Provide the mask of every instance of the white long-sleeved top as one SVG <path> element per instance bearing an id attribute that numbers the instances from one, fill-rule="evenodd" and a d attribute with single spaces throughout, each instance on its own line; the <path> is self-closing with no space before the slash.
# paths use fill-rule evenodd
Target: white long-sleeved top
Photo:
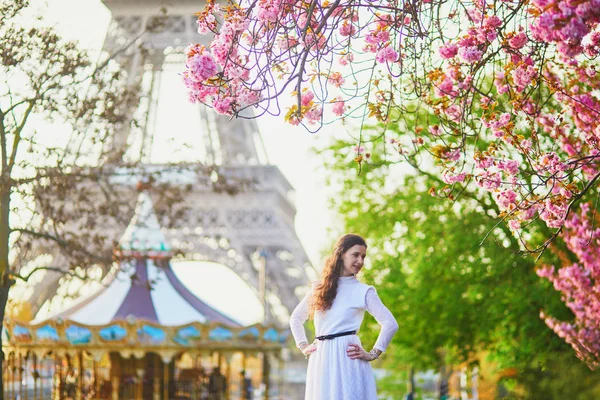
<path id="1" fill-rule="evenodd" d="M 371 314 L 382 327 L 374 347 L 382 352 L 386 350 L 394 335 L 398 329 L 398 325 L 395 319 L 379 298 L 374 287 L 362 283 L 353 276 L 339 278 L 337 293 L 331 308 L 325 312 L 316 311 L 314 317 L 316 336 L 326 335 L 355 330 L 358 332 L 362 323 L 365 309 Z M 313 286 L 294 310 L 290 318 L 290 327 L 297 346 L 308 342 L 304 325 L 309 316 L 309 309 L 314 287 Z"/>

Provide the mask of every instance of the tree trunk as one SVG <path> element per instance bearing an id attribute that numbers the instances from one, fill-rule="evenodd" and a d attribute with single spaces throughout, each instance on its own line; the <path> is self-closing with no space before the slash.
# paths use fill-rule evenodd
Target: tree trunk
<path id="1" fill-rule="evenodd" d="M 3 176 L 0 182 L 0 349 L 2 348 L 2 336 L 1 331 L 4 325 L 4 320 L 5 310 L 8 298 L 9 290 L 13 282 L 9 274 L 10 269 L 9 264 L 9 244 L 10 226 L 9 222 L 10 208 L 10 198 L 11 188 L 7 183 L 8 180 Z M 0 400 L 4 400 L 4 385 L 2 372 L 4 365 L 4 353 L 0 351 Z"/>
<path id="2" fill-rule="evenodd" d="M 406 400 L 414 400 L 415 396 L 415 389 L 414 370 L 414 366 L 411 365 L 409 368 L 408 389 L 408 393 L 406 397 Z"/>
<path id="3" fill-rule="evenodd" d="M 0 332 L 4 325 L 4 321 L 5 309 L 12 280 L 8 279 L 8 275 L 5 275 L 0 286 Z M 4 368 L 4 352 L 0 351 L 0 400 L 4 400 L 4 389 L 3 374 L 2 372 Z M 2 348 L 2 336 L 0 333 L 0 349 Z"/>
<path id="4" fill-rule="evenodd" d="M 449 400 L 449 379 L 451 372 L 447 369 L 446 365 L 442 364 L 440 371 L 440 378 L 438 390 L 439 392 L 439 400 Z"/>

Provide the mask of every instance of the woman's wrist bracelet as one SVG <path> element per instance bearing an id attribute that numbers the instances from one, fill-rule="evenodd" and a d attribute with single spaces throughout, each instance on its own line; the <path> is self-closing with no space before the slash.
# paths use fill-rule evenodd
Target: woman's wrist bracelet
<path id="1" fill-rule="evenodd" d="M 369 353 L 373 358 L 371 361 L 373 361 L 379 358 L 380 354 L 378 353 L 376 349 L 372 349 Z"/>
<path id="2" fill-rule="evenodd" d="M 298 347 L 301 351 L 305 349 L 305 348 L 310 345 L 306 342 L 305 342 L 298 344 Z"/>

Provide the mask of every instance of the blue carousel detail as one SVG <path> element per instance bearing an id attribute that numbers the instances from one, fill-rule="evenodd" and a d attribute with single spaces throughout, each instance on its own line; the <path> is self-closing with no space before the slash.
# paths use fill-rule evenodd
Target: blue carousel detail
<path id="1" fill-rule="evenodd" d="M 164 343 L 166 339 L 166 335 L 165 331 L 159 328 L 149 325 L 144 325 L 137 331 L 138 339 L 142 344 L 157 345 Z"/>
<path id="2" fill-rule="evenodd" d="M 256 340 L 259 336 L 259 332 L 258 327 L 254 326 L 243 330 L 238 333 L 238 337 L 241 339 L 250 340 Z"/>
<path id="3" fill-rule="evenodd" d="M 173 340 L 177 343 L 184 346 L 191 346 L 192 342 L 201 338 L 201 334 L 199 330 L 194 326 L 188 326 L 178 330 Z"/>
<path id="4" fill-rule="evenodd" d="M 20 325 L 16 325 L 13 329 L 13 335 L 15 339 L 15 340 L 25 342 L 31 341 L 32 337 L 29 328 L 24 327 Z"/>
<path id="5" fill-rule="evenodd" d="M 231 340 L 233 338 L 233 334 L 231 330 L 224 328 L 219 326 L 211 330 L 209 334 L 209 340 L 218 342 Z"/>
<path id="6" fill-rule="evenodd" d="M 119 325 L 113 325 L 102 329 L 99 333 L 100 337 L 105 341 L 117 341 L 121 340 L 126 337 L 127 332 L 124 328 Z"/>
<path id="7" fill-rule="evenodd" d="M 279 338 L 279 335 L 277 330 L 273 328 L 270 328 L 264 333 L 263 338 L 264 340 L 272 342 L 277 342 Z"/>
<path id="8" fill-rule="evenodd" d="M 65 331 L 67 339 L 71 344 L 76 345 L 89 344 L 91 341 L 92 335 L 91 331 L 87 328 L 82 327 L 75 325 L 70 325 Z"/>
<path id="9" fill-rule="evenodd" d="M 53 327 L 49 325 L 44 325 L 36 330 L 36 336 L 37 340 L 41 341 L 50 342 L 57 342 L 59 341 L 59 337 L 56 329 Z"/>

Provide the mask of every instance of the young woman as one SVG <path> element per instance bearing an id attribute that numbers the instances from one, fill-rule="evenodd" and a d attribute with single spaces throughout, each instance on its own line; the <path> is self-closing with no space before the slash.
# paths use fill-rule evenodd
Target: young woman
<path id="1" fill-rule="evenodd" d="M 390 311 L 384 306 L 373 287 L 360 282 L 356 276 L 363 266 L 367 248 L 366 242 L 358 235 L 348 234 L 339 239 L 324 268 L 322 281 L 312 285 L 311 289 L 290 316 L 290 327 L 297 346 L 309 358 L 308 367 L 305 400 L 377 400 L 375 381 L 370 362 L 376 359 L 384 352 L 399 327 Z M 369 352 L 365 351 L 357 334 L 363 319 L 365 309 L 373 315 L 382 328 L 373 349 Z M 308 343 L 303 324 L 309 317 L 313 315 L 316 332 L 316 338 L 312 345 Z"/>

